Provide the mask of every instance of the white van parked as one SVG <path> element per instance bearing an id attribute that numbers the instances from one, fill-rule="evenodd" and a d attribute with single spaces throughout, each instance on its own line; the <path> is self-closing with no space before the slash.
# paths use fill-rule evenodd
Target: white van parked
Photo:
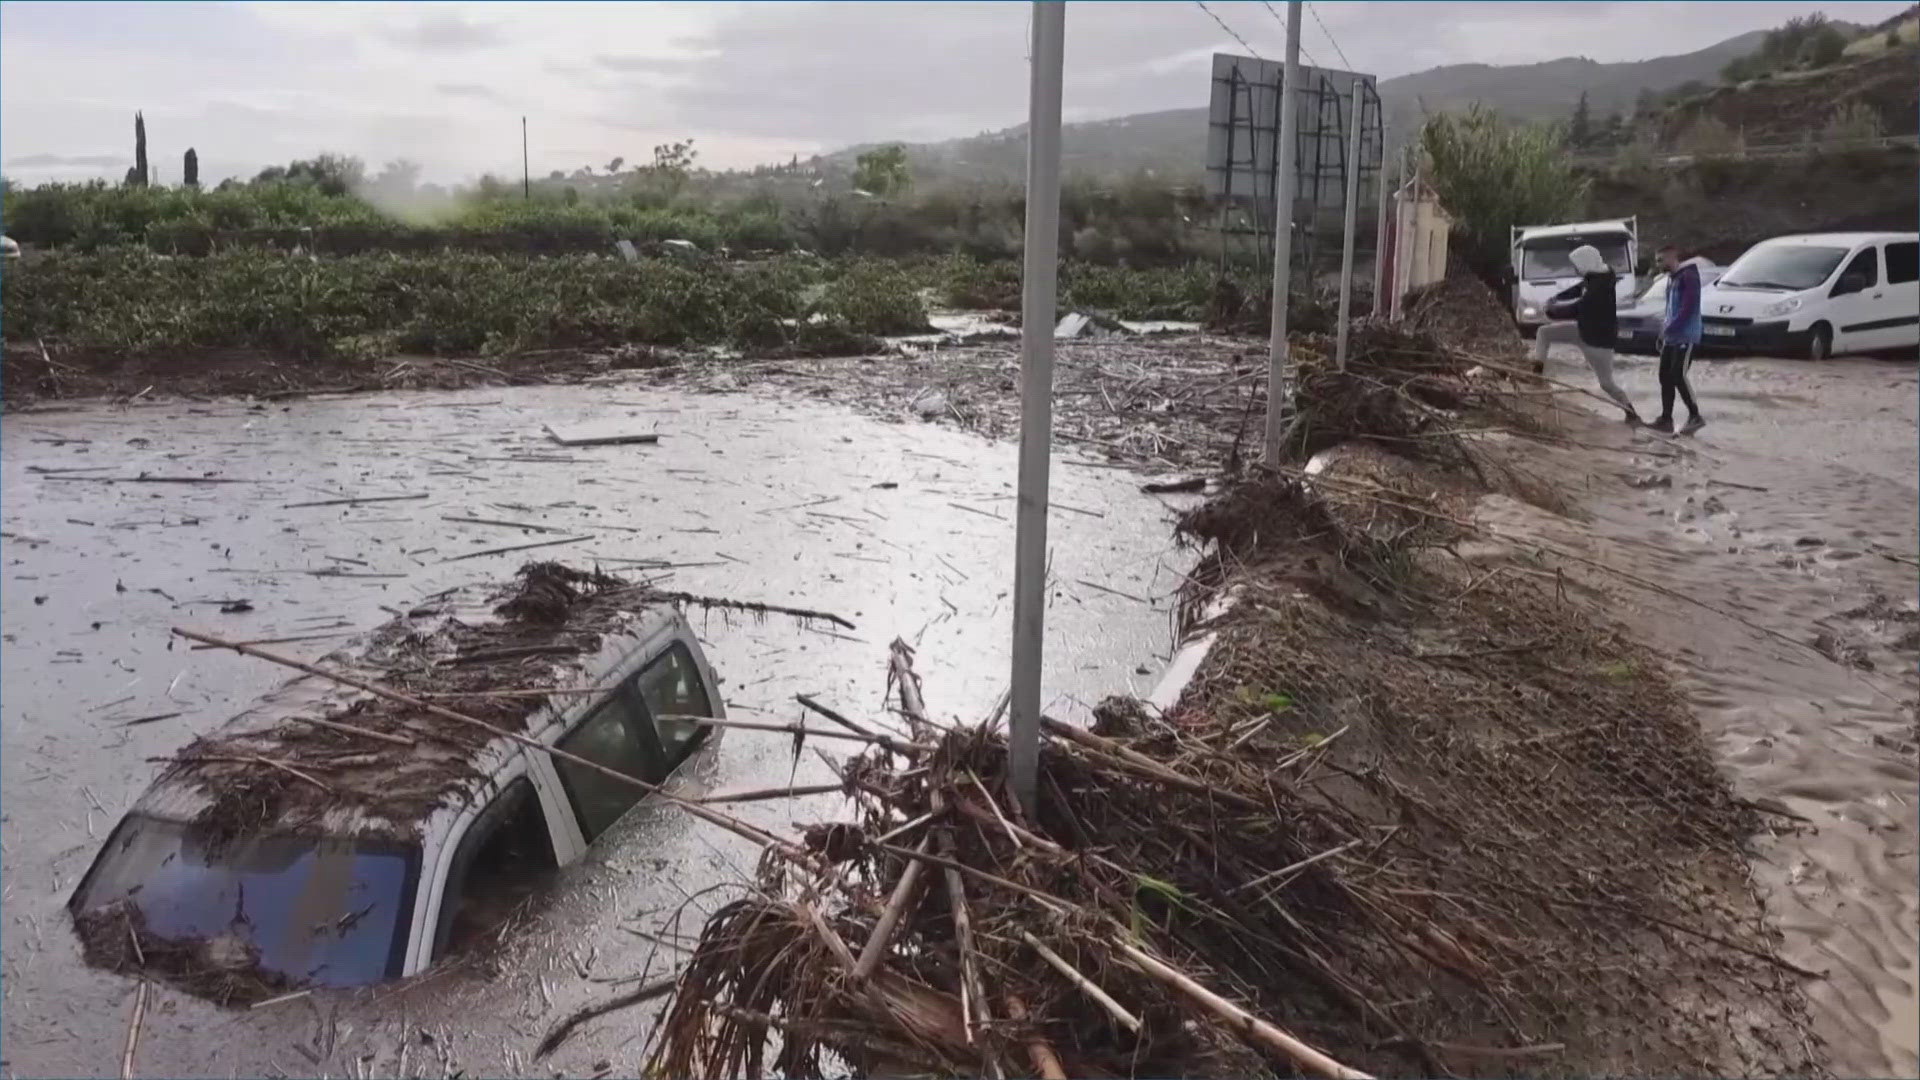
<path id="1" fill-rule="evenodd" d="M 1702 290 L 1702 345 L 1717 350 L 1792 354 L 1820 360 L 1836 354 L 1920 349 L 1920 234 L 1910 233 L 1845 233 L 1790 236 L 1767 240 L 1746 251 L 1711 287 Z"/>
<path id="2" fill-rule="evenodd" d="M 1555 225 L 1514 227 L 1511 234 L 1512 313 L 1523 334 L 1530 336 L 1548 321 L 1546 302 L 1558 293 L 1580 282 L 1582 277 L 1571 261 L 1571 251 L 1583 245 L 1595 247 L 1619 277 L 1617 300 L 1625 304 L 1638 292 L 1634 270 L 1638 259 L 1636 218 Z"/>

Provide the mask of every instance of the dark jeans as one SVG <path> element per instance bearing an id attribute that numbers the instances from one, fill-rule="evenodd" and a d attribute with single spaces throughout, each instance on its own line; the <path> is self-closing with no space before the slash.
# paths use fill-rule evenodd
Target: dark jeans
<path id="1" fill-rule="evenodd" d="M 1692 343 L 1662 342 L 1659 369 L 1662 406 L 1661 418 L 1670 421 L 1673 415 L 1674 398 L 1677 393 L 1687 408 L 1690 417 L 1699 417 L 1699 412 L 1687 376 L 1695 347 Z"/>

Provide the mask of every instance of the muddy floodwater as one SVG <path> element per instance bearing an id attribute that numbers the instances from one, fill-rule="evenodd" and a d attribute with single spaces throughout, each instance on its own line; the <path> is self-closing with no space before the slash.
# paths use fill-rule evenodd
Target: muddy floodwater
<path id="1" fill-rule="evenodd" d="M 8 416 L 0 427 L 0 481 L 4 481 L 4 764 L 4 1067 L 17 1075 L 111 1075 L 119 1071 L 135 984 L 83 966 L 63 904 L 109 830 L 169 755 L 285 677 L 270 664 L 170 641 L 169 626 L 193 626 L 237 640 L 296 639 L 271 647 L 312 660 L 416 598 L 457 583 L 502 578 L 537 557 L 620 569 L 665 559 L 673 588 L 829 610 L 856 623 L 855 631 L 692 614 L 735 717 L 794 719 L 794 694 L 809 693 L 858 717 L 880 710 L 888 642 L 897 635 L 918 646 L 927 702 L 937 717 L 980 717 L 992 708 L 1006 682 L 1015 448 L 921 422 L 887 424 L 828 404 L 609 385 L 367 396 L 266 405 L 173 403 Z M 590 1075 L 606 1067 L 632 1075 L 653 1013 L 635 1008 L 589 1025 L 547 1060 L 530 1060 L 535 1043 L 557 1018 L 677 967 L 674 935 L 690 934 L 754 867 L 746 843 L 663 808 L 636 811 L 548 888 L 497 945 L 397 986 L 313 994 L 237 1013 L 156 986 L 146 1012 L 134 1071 L 146 1075 Z M 1190 560 L 1169 543 L 1169 499 L 1140 494 L 1133 474 L 1059 459 L 1054 470 L 1046 698 L 1056 715 L 1075 715 L 1107 693 L 1149 690 L 1168 648 L 1170 595 Z M 814 747 L 843 757 L 848 743 L 795 745 L 787 735 L 731 730 L 682 771 L 685 783 L 722 791 L 831 780 Z M 660 431 L 659 444 L 561 448 L 542 427 L 615 421 Z M 834 812 L 838 796 L 740 805 L 731 809 L 775 833 Z M 540 541 L 570 541 L 528 551 L 462 556 Z M 235 483 L 130 482 L 140 476 Z"/>
<path id="2" fill-rule="evenodd" d="M 1917 884 L 1915 705 L 1920 699 L 1920 607 L 1916 607 L 1917 419 L 1920 404 L 1914 363 L 1856 359 L 1827 362 L 1702 359 L 1693 364 L 1692 381 L 1708 425 L 1695 440 L 1665 440 L 1596 419 L 1575 432 L 1599 446 L 1541 453 L 1544 472 L 1587 489 L 1582 500 L 1592 522 L 1546 521 L 1516 504 L 1489 504 L 1485 516 L 1519 533 L 1537 529 L 1564 545 L 1672 591 L 1664 595 L 1601 576 L 1623 619 L 1668 655 L 1737 794 L 1769 808 L 1773 834 L 1760 839 L 1755 869 L 1790 962 L 1828 974 L 1806 986 L 1832 1069 L 1839 1076 L 1920 1075 L 1920 898 Z M 1653 361 L 1627 357 L 1623 384 L 1649 419 L 1659 411 Z M 1589 388 L 1593 380 L 1574 352 L 1554 356 L 1549 375 Z"/>

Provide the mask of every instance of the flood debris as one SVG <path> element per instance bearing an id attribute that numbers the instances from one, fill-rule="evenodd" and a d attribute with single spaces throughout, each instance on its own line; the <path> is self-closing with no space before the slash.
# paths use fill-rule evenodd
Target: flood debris
<path id="1" fill-rule="evenodd" d="M 324 500 L 291 503 L 282 505 L 283 509 L 294 508 L 346 506 L 399 501 L 410 501 L 428 498 L 429 493 L 368 496 L 353 496 Z"/>
<path id="2" fill-rule="evenodd" d="M 1460 555 L 1462 539 L 1486 540 L 1466 514 L 1465 499 L 1492 489 L 1555 503 L 1471 437 L 1488 427 L 1550 435 L 1522 374 L 1507 374 L 1413 326 L 1364 333 L 1346 372 L 1304 357 L 1282 463 L 1234 470 L 1220 496 L 1183 514 L 1179 533 L 1205 552 L 1181 597 L 1182 627 L 1214 638 L 1192 681 L 1163 714 L 1126 698 L 1103 703 L 1093 731 L 1043 721 L 1038 809 L 1029 817 L 1007 793 L 1007 746 L 997 722 L 934 725 L 920 699 L 911 650 L 893 648 L 888 683 L 912 738 L 833 765 L 855 802 L 852 815 L 802 829 L 813 864 L 769 851 L 744 896 L 710 915 L 647 1054 L 647 1070 L 667 1075 L 1164 1075 L 1821 1075 L 1800 981 L 1820 976 L 1779 959 L 1742 847 L 1758 826 L 1753 808 L 1734 800 L 1665 668 L 1552 571 L 1522 560 Z M 1237 413 L 1221 408 L 1202 446 L 1233 451 Z"/>
<path id="3" fill-rule="evenodd" d="M 569 447 L 638 444 L 654 444 L 660 441 L 660 433 L 652 431 L 645 432 L 617 429 L 607 431 L 592 425 L 584 425 L 558 428 L 548 423 L 544 429 L 550 439 L 559 445 Z"/>
<path id="4" fill-rule="evenodd" d="M 571 544 L 594 539 L 589 535 L 490 548 L 449 557 L 441 560 L 443 564 L 500 554 L 505 554 L 547 547 Z"/>

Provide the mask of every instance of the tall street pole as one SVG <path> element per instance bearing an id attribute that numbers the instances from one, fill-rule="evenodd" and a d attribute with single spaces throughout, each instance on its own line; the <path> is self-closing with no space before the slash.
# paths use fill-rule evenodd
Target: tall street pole
<path id="1" fill-rule="evenodd" d="M 523 136 L 523 199 L 530 201 L 530 169 L 528 152 L 527 129 L 527 121 L 524 114 L 522 118 Z"/>
<path id="2" fill-rule="evenodd" d="M 1362 140 L 1363 134 L 1364 81 L 1356 75 L 1353 81 L 1350 108 L 1344 198 L 1343 247 L 1339 297 L 1336 351 L 1336 370 L 1345 371 L 1349 342 L 1352 285 Z"/>
<path id="3" fill-rule="evenodd" d="M 1296 185 L 1296 145 L 1298 134 L 1297 86 L 1298 81 L 1302 4 L 1299 0 L 1288 2 L 1285 61 L 1278 105 L 1280 112 L 1276 174 L 1274 179 L 1275 207 L 1274 297 L 1268 373 L 1268 397 L 1265 432 L 1265 460 L 1272 465 L 1279 463 L 1289 388 L 1287 326 L 1291 263 L 1292 230 Z"/>
<path id="4" fill-rule="evenodd" d="M 1374 246 L 1374 263 L 1372 287 L 1372 314 L 1377 318 L 1387 317 L 1390 308 L 1385 295 L 1390 193 L 1393 187 L 1388 148 L 1386 117 L 1383 102 L 1381 107 L 1381 139 L 1382 145 L 1381 162 L 1377 177 L 1376 236 Z"/>
<path id="5" fill-rule="evenodd" d="M 1065 4 L 1059 0 L 1034 0 L 1031 7 L 1029 145 L 1026 189 L 1022 313 L 1021 408 L 1010 694 L 1009 770 L 1015 797 L 1031 821 L 1037 811 L 1037 769 L 1043 657 L 1050 458 L 1052 376 L 1057 285 L 1062 93 Z"/>

